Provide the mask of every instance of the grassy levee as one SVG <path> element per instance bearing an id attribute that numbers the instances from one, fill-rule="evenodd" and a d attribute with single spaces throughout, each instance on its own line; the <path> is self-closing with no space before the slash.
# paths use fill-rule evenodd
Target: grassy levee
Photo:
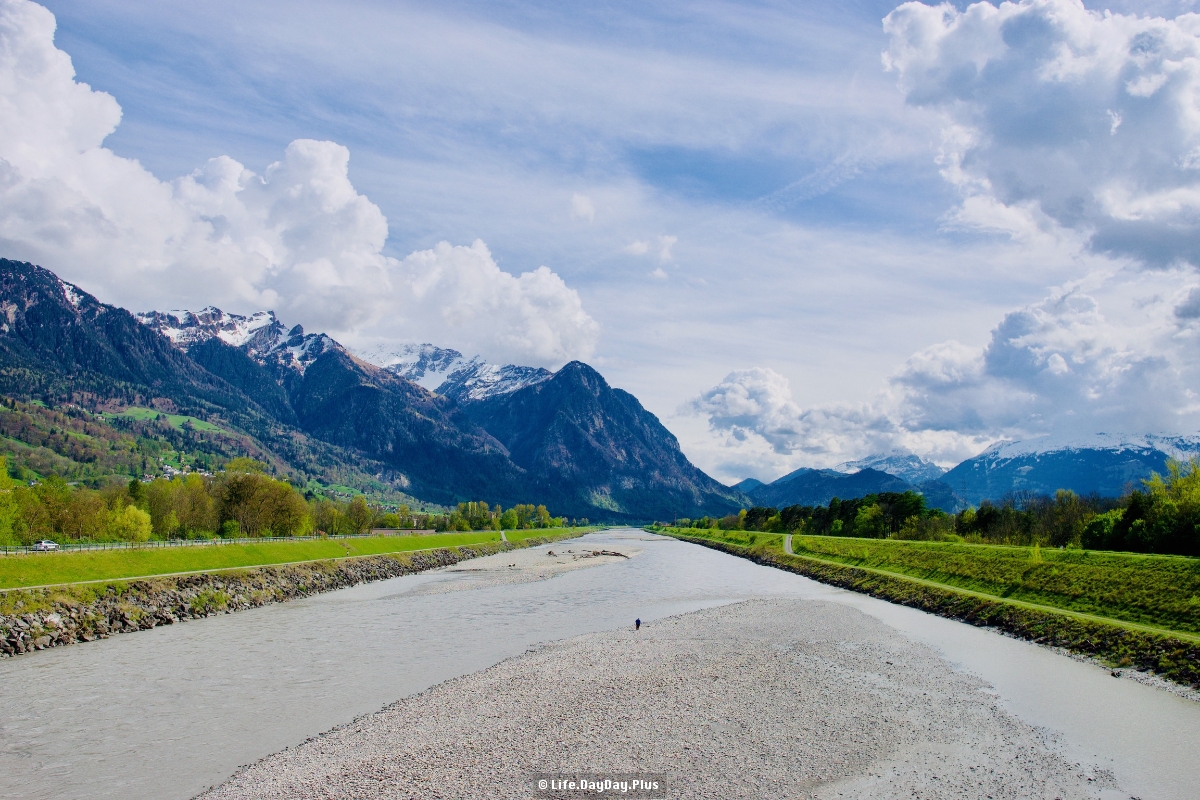
<path id="1" fill-rule="evenodd" d="M 1038 548 L 808 536 L 794 536 L 794 553 L 861 567 L 872 568 L 999 597 L 1154 627 L 1168 631 L 1200 635 L 1200 558 Z"/>
<path id="2" fill-rule="evenodd" d="M 264 543 L 246 546 L 261 549 L 244 551 L 241 559 L 231 557 L 204 570 L 179 570 L 179 566 L 195 567 L 204 560 L 160 564 L 158 574 L 106 578 L 0 589 L 0 658 L 208 616 L 247 609 L 451 565 L 467 559 L 574 537 L 595 529 L 554 529 L 523 532 L 518 542 L 502 542 L 497 532 L 455 533 L 331 541 Z M 133 551 L 142 555 L 240 551 L 241 545 Z M 111 572 L 145 570 L 146 563 L 109 562 L 104 568 Z M 307 544 L 337 545 L 341 551 L 328 558 L 320 549 L 296 549 Z M 86 562 L 89 555 L 127 555 L 112 552 L 53 554 Z M 56 577 L 79 577 L 80 572 L 60 571 Z M 317 559 L 297 560 L 295 555 L 318 555 Z"/>
<path id="3" fill-rule="evenodd" d="M 556 529 L 527 529 L 523 530 L 508 530 L 504 532 L 509 542 L 523 542 L 530 539 L 546 538 L 548 531 Z M 607 527 L 596 525 L 576 528 L 562 529 L 570 532 L 572 536 L 581 536 L 585 534 L 598 532 L 603 530 Z M 559 536 L 555 539 L 571 537 Z"/>
<path id="4" fill-rule="evenodd" d="M 26 554 L 0 557 L 0 590 L 97 581 L 121 580 L 174 574 L 211 571 L 347 558 L 488 543 L 500 541 L 499 531 L 369 537 L 242 544 L 218 544 L 180 547 Z M 522 542 L 531 538 L 577 536 L 595 529 L 538 529 L 508 532 L 509 541 Z"/>
<path id="5" fill-rule="evenodd" d="M 793 537 L 794 557 L 783 552 L 781 535 L 734 531 L 684 530 L 665 533 L 831 584 L 977 625 L 997 627 L 1017 637 L 1093 656 L 1113 666 L 1133 666 L 1160 674 L 1185 685 L 1200 687 L 1200 637 L 1196 632 L 1194 605 L 1200 559 L 1146 556 L 1118 553 L 1091 553 L 961 544 L 801 536 Z"/>

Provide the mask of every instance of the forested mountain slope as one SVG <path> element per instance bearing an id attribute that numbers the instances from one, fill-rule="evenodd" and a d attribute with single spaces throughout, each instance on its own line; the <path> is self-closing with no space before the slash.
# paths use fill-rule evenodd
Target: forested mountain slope
<path id="1" fill-rule="evenodd" d="M 505 446 L 514 462 L 527 471 L 538 490 L 573 514 L 575 509 L 602 508 L 614 514 L 662 519 L 699 513 L 718 515 L 738 510 L 745 496 L 715 481 L 689 462 L 672 434 L 629 393 L 610 387 L 599 373 L 579 361 L 569 363 L 546 380 L 512 392 L 462 404 L 467 414 Z"/>
<path id="2" fill-rule="evenodd" d="M 689 462 L 670 433 L 629 394 L 612 388 L 591 368 L 575 361 L 556 373 L 524 367 L 474 364 L 447 395 L 433 393 L 399 373 L 363 361 L 330 337 L 284 326 L 270 311 L 243 318 L 210 307 L 200 312 L 150 312 L 137 315 L 101 302 L 44 269 L 25 263 L 0 259 L 0 394 L 98 412 L 140 407 L 195 416 L 220 428 L 226 437 L 220 453 L 238 447 L 263 457 L 287 474 L 381 483 L 433 502 L 484 499 L 505 504 L 548 501 L 556 513 L 600 519 L 644 520 L 736 510 L 745 496 L 714 481 Z"/>

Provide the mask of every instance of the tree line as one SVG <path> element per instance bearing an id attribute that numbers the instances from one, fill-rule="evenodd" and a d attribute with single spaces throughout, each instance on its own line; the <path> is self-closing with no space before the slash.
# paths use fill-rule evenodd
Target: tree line
<path id="1" fill-rule="evenodd" d="M 65 542 L 141 541 L 176 538 L 286 537 L 316 533 L 331 535 L 360 534 L 377 528 L 455 531 L 564 527 L 569 520 L 551 515 L 544 505 L 516 505 L 507 509 L 479 501 L 463 503 L 448 512 L 415 513 L 406 504 L 390 509 L 371 504 L 361 494 L 345 501 L 302 492 L 290 483 L 268 476 L 265 464 L 244 457 L 230 460 L 223 471 L 212 475 L 190 474 L 144 481 L 115 482 L 97 489 L 73 485 L 55 474 L 30 484 L 11 477 L 6 459 L 0 456 L 0 545 L 28 544 L 43 539 Z M 586 525 L 588 520 L 569 521 Z"/>
<path id="2" fill-rule="evenodd" d="M 924 496 L 915 492 L 871 494 L 859 499 L 843 500 L 834 497 L 826 506 L 753 507 L 721 518 L 680 519 L 681 527 L 732 529 L 840 536 L 1063 547 L 1200 556 L 1200 460 L 1185 462 L 1168 461 L 1166 475 L 1155 473 L 1138 488 L 1119 498 L 1080 495 L 1065 489 L 1050 495 L 1022 492 L 1010 493 L 997 502 L 987 501 L 954 514 L 928 508 Z"/>

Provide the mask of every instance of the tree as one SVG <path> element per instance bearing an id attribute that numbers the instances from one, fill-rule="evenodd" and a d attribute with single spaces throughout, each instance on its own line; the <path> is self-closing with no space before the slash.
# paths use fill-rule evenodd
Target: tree
<path id="1" fill-rule="evenodd" d="M 149 513 L 140 509 L 133 505 L 128 505 L 121 510 L 110 512 L 108 532 L 113 539 L 134 542 L 142 542 L 150 539 L 152 532 L 151 517 Z"/>
<path id="2" fill-rule="evenodd" d="M 884 538 L 889 534 L 888 521 L 883 509 L 879 504 L 874 503 L 859 508 L 854 523 L 852 534 L 857 537 L 870 538 Z"/>
<path id="3" fill-rule="evenodd" d="M 778 513 L 777 509 L 773 508 L 756 506 L 751 508 L 746 511 L 743 519 L 743 523 L 746 530 L 756 530 L 760 531 L 767 530 L 767 525 L 771 518 L 775 517 Z"/>
<path id="4" fill-rule="evenodd" d="M 288 483 L 274 480 L 263 475 L 243 472 L 231 474 L 227 472 L 219 492 L 220 497 L 218 517 L 222 526 L 222 533 L 227 522 L 234 521 L 243 535 L 252 536 L 270 535 L 277 536 L 290 536 L 302 532 L 308 522 L 308 506 L 298 491 Z"/>
<path id="5" fill-rule="evenodd" d="M 7 458 L 0 455 L 0 544 L 7 545 L 14 545 L 18 543 L 16 528 L 18 508 L 13 492 L 16 487 L 16 482 L 9 474 Z"/>
<path id="6" fill-rule="evenodd" d="M 367 532 L 374 516 L 365 499 L 362 495 L 356 495 L 350 502 L 346 515 L 347 520 L 353 533 L 358 534 Z"/>
<path id="7" fill-rule="evenodd" d="M 238 457 L 232 459 L 225 464 L 225 473 L 265 474 L 267 471 L 267 465 L 260 461 L 246 457 Z"/>
<path id="8" fill-rule="evenodd" d="M 510 508 L 502 513 L 499 520 L 501 528 L 505 530 L 514 530 L 518 528 L 520 521 L 515 508 Z"/>

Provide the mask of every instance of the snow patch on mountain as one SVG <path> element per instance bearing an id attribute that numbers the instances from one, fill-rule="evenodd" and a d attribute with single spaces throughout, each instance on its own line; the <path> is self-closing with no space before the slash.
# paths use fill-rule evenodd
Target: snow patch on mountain
<path id="1" fill-rule="evenodd" d="M 261 363 L 274 362 L 303 373 L 308 365 L 325 351 L 343 346 L 324 334 L 305 334 L 300 325 L 287 329 L 272 311 L 263 311 L 247 316 L 229 313 L 212 306 L 198 311 L 181 310 L 144 312 L 136 315 L 139 321 L 169 338 L 176 347 L 186 351 L 188 347 L 216 338 L 234 347 L 241 348 Z M 548 370 L 524 366 L 491 364 L 481 357 L 466 358 L 459 351 L 427 343 L 381 346 L 351 351 L 358 358 L 459 402 L 468 402 L 508 393 L 542 382 L 553 375 Z"/>
<path id="2" fill-rule="evenodd" d="M 285 333 L 285 329 L 273 311 L 262 311 L 249 316 L 244 316 L 225 312 L 212 305 L 199 311 L 180 310 L 143 312 L 136 315 L 139 321 L 166 336 L 178 347 L 182 349 L 215 338 L 235 347 L 245 347 L 257 351 L 269 351 Z"/>
<path id="3" fill-rule="evenodd" d="M 74 285 L 60 279 L 60 283 L 66 298 L 71 305 L 77 309 L 79 308 L 84 298 L 84 293 Z"/>
<path id="4" fill-rule="evenodd" d="M 545 380 L 553 374 L 545 369 L 512 365 L 498 365 L 489 363 L 480 356 L 467 358 L 458 351 L 426 343 L 378 347 L 356 351 L 357 356 L 370 363 L 393 372 L 430 390 L 461 402 L 477 401 L 493 396 L 510 393 Z"/>
<path id="5" fill-rule="evenodd" d="M 497 365 L 473 361 L 452 373 L 442 385 L 438 387 L 437 392 L 461 402 L 466 401 L 478 401 L 489 397 L 511 393 L 542 382 L 551 377 L 552 373 L 545 369 L 513 365 Z"/>
<path id="6" fill-rule="evenodd" d="M 272 362 L 303 374 L 308 365 L 323 353 L 342 346 L 325 334 L 305 334 L 302 326 L 297 325 L 288 330 L 272 311 L 262 311 L 249 316 L 236 315 L 211 306 L 198 311 L 181 310 L 144 312 L 136 315 L 139 321 L 170 339 L 175 346 L 182 350 L 215 338 L 231 346 L 243 349 L 253 358 L 262 363 Z"/>
<path id="7" fill-rule="evenodd" d="M 883 453 L 870 455 L 862 459 L 842 463 L 832 468 L 838 472 L 852 474 L 868 468 L 884 472 L 916 485 L 931 480 L 936 480 L 947 472 L 945 468 L 912 454 Z"/>
<path id="8" fill-rule="evenodd" d="M 438 347 L 429 343 L 389 345 L 354 351 L 355 355 L 367 362 L 392 372 L 431 391 L 436 391 L 454 371 L 463 369 L 473 362 L 482 363 L 482 359 L 467 359 L 457 350 Z"/>

